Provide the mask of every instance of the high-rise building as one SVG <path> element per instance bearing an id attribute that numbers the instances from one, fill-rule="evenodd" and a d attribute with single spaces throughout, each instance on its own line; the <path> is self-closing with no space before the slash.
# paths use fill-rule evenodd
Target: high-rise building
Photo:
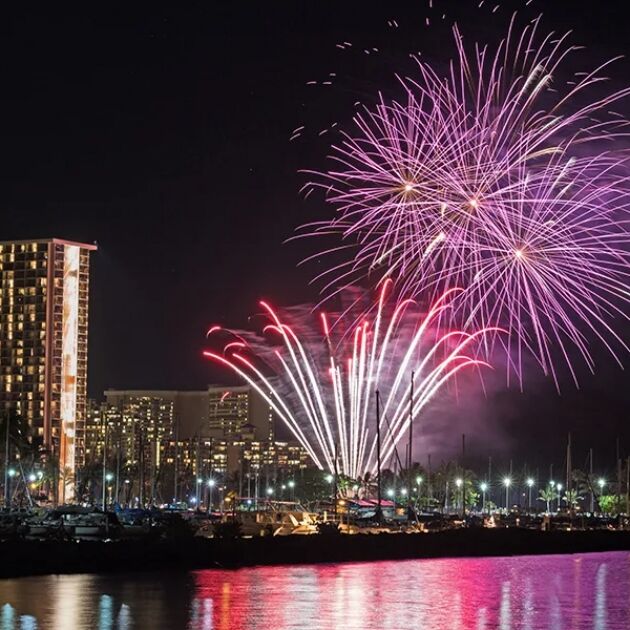
<path id="1" fill-rule="evenodd" d="M 89 255 L 97 246 L 56 239 L 41 239 L 0 242 L 0 412 L 13 412 L 23 417 L 48 450 L 59 461 L 60 499 L 72 498 L 74 472 L 83 459 L 87 380 L 87 363 Z"/>
<path id="2" fill-rule="evenodd" d="M 224 386 L 211 385 L 208 389 L 208 419 L 209 435 L 214 437 L 227 438 L 238 436 L 249 424 L 253 430 L 257 440 L 274 440 L 274 424 L 273 411 L 261 395 L 248 385 L 226 387 Z"/>
<path id="3" fill-rule="evenodd" d="M 265 441 L 274 439 L 274 417 L 269 405 L 251 386 L 226 386 L 210 385 L 207 390 L 187 391 L 163 390 L 124 390 L 110 389 L 105 391 L 105 397 L 108 404 L 124 409 L 127 416 L 142 419 L 148 426 L 157 421 L 164 435 L 172 433 L 183 439 L 199 436 L 219 439 L 236 437 L 244 433 L 252 432 L 255 439 Z M 171 409 L 170 416 L 159 410 L 160 407 Z"/>

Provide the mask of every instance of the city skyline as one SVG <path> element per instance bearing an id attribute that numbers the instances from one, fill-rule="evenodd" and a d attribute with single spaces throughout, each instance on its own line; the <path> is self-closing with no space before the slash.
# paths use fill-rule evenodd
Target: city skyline
<path id="1" fill-rule="evenodd" d="M 9 4 L 0 30 L 0 210 L 0 628 L 296 629 L 325 627 L 369 630 L 433 628 L 630 628 L 630 4 L 623 2 L 524 0 L 277 0 L 268 2 Z"/>
<path id="2" fill-rule="evenodd" d="M 309 287 L 310 271 L 294 268 L 302 256 L 297 244 L 281 245 L 299 223 L 321 212 L 321 203 L 299 198 L 300 168 L 322 164 L 326 143 L 316 135 L 334 121 L 347 122 L 344 112 L 356 99 L 371 98 L 378 89 L 393 90 L 393 69 L 411 40 L 409 31 L 398 30 L 395 43 L 387 26 L 391 11 L 375 4 L 359 15 L 352 7 L 338 8 L 332 21 L 326 8 L 256 8 L 242 16 L 233 8 L 219 8 L 219 23 L 239 21 L 239 36 L 217 30 L 211 11 L 174 9 L 146 17 L 140 12 L 91 20 L 79 13 L 66 23 L 57 14 L 33 17 L 31 44 L 53 50 L 42 62 L 47 76 L 54 77 L 56 99 L 37 122 L 40 84 L 17 75 L 30 76 L 36 60 L 28 54 L 4 78 L 21 87 L 2 104 L 13 127 L 4 129 L 10 159 L 5 165 L 4 207 L 13 208 L 4 227 L 6 239 L 48 234 L 100 243 L 93 264 L 89 394 L 94 398 L 107 388 L 198 389 L 222 378 L 200 356 L 207 327 L 216 322 L 245 327 L 254 301 L 265 296 L 284 306 L 317 303 L 319 287 Z M 499 386 L 465 406 L 440 404 L 430 431 L 460 433 L 468 422 L 481 443 L 491 441 L 494 451 L 517 454 L 535 448 L 544 458 L 559 450 L 569 429 L 599 450 L 613 450 L 616 437 L 627 443 L 627 374 L 597 355 L 595 375 L 583 370 L 578 391 L 565 373 L 561 398 L 546 379 L 528 378 L 524 392 Z M 576 40 L 589 45 L 589 53 L 596 60 L 626 50 L 622 8 L 611 6 L 586 20 L 582 1 L 574 9 Z M 387 43 L 382 56 L 340 58 L 335 45 L 342 40 Z M 313 91 L 307 82 L 337 72 L 338 84 Z M 406 7 L 400 15 L 400 25 L 419 23 L 420 9 Z M 561 9 L 548 8 L 547 20 L 562 29 L 568 20 Z M 289 142 L 291 131 L 305 123 L 312 129 L 308 139 Z M 49 42 L 49 20 L 66 36 L 58 47 Z M 439 63 L 443 62 L 429 32 L 418 35 Z M 225 59 L 226 73 L 208 72 L 208 59 Z M 85 53 L 79 59 L 71 54 L 79 44 Z M 622 76 L 628 64 L 621 60 L 616 76 Z M 76 84 L 76 76 L 92 76 L 83 84 Z M 233 103 L 239 103 L 243 113 L 232 113 Z M 117 45 L 112 49 L 110 34 L 115 30 Z M 23 36 L 19 20 L 14 37 Z"/>

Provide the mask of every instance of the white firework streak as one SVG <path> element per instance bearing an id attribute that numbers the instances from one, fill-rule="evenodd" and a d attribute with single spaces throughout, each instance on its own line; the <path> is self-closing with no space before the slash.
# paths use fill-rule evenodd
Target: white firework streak
<path id="1" fill-rule="evenodd" d="M 344 344 L 333 345 L 327 316 L 322 313 L 323 337 L 327 358 L 321 362 L 311 358 L 321 356 L 320 344 L 305 343 L 291 326 L 267 302 L 260 302 L 271 322 L 262 331 L 280 339 L 281 347 L 269 349 L 266 358 L 248 355 L 252 345 L 231 341 L 231 332 L 215 327 L 211 337 L 228 335 L 230 340 L 221 351 L 205 351 L 206 356 L 231 370 L 257 391 L 289 429 L 320 469 L 340 472 L 355 479 L 375 470 L 376 429 L 375 398 L 378 389 L 384 401 L 381 419 L 382 450 L 384 461 L 392 456 L 397 445 L 407 432 L 411 418 L 418 418 L 435 393 L 462 369 L 489 365 L 477 357 L 481 340 L 488 335 L 494 335 L 498 329 L 488 328 L 473 332 L 455 331 L 435 337 L 435 326 L 442 314 L 451 307 L 452 299 L 462 290 L 450 289 L 438 298 L 426 314 L 411 314 L 414 302 L 405 300 L 388 309 L 387 295 L 392 293 L 392 280 L 386 279 L 381 286 L 373 323 L 367 320 L 352 325 L 352 333 L 343 339 L 350 348 L 349 356 L 339 361 Z M 413 402 L 409 405 L 411 373 L 415 374 Z M 274 358 L 274 376 L 265 375 L 270 366 L 268 356 Z M 403 344 L 405 349 L 401 357 L 397 347 Z M 339 318 L 333 327 L 344 324 Z"/>

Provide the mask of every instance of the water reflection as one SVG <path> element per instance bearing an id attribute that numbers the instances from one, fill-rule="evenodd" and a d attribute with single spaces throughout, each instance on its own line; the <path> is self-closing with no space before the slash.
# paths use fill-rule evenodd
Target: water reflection
<path id="1" fill-rule="evenodd" d="M 630 628 L 630 552 L 573 556 L 484 559 L 454 559 L 294 567 L 264 567 L 235 571 L 206 571 L 178 574 L 96 576 L 92 575 L 54 576 L 0 581 L 0 630 L 82 629 L 123 630 L 138 628 L 205 630 L 335 628 L 352 629 L 435 629 L 488 630 L 492 628 L 534 630 L 549 628 L 596 629 Z"/>

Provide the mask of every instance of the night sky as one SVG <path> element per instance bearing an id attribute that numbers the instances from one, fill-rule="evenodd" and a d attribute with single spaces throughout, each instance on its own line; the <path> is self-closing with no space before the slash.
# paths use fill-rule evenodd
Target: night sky
<path id="1" fill-rule="evenodd" d="M 334 122 L 348 124 L 356 100 L 369 103 L 379 90 L 395 90 L 394 72 L 409 68 L 408 51 L 424 50 L 442 64 L 440 37 L 423 26 L 428 2 L 293 1 L 289 2 L 220 2 L 153 4 L 126 3 L 118 9 L 108 4 L 85 6 L 84 13 L 63 13 L 59 4 L 44 11 L 14 5 L 3 14 L 0 41 L 0 157 L 2 240 L 49 236 L 99 243 L 93 259 L 90 347 L 90 394 L 99 398 L 104 388 L 200 388 L 221 378 L 201 357 L 205 332 L 212 322 L 244 327 L 260 296 L 285 305 L 317 300 L 319 287 L 309 285 L 314 268 L 296 268 L 297 261 L 316 250 L 311 243 L 282 244 L 300 223 L 331 213 L 320 198 L 301 199 L 298 188 L 306 181 L 299 169 L 325 167 L 327 137 L 316 134 Z M 443 426 L 472 433 L 472 450 L 520 459 L 534 445 L 538 459 L 561 458 L 566 431 L 574 431 L 580 465 L 587 445 L 594 444 L 599 458 L 613 461 L 615 437 L 621 436 L 623 454 L 630 444 L 628 377 L 603 354 L 596 376 L 583 375 L 579 392 L 566 380 L 561 398 L 548 381 L 533 375 L 524 392 L 497 390 L 476 403 L 474 420 L 468 408 L 452 405 L 443 415 Z M 625 2 L 544 2 L 547 27 L 575 30 L 575 41 L 586 44 L 593 63 L 629 51 Z M 475 8 L 466 17 L 466 28 L 491 37 L 493 22 Z M 334 44 L 350 40 L 356 49 L 377 46 L 380 54 L 346 56 Z M 630 64 L 623 60 L 610 72 L 621 84 L 630 77 Z M 330 71 L 338 74 L 331 87 L 305 86 L 307 80 L 325 80 Z M 304 136 L 289 143 L 292 129 L 305 124 Z M 386 20 L 396 19 L 401 29 L 389 29 Z"/>

